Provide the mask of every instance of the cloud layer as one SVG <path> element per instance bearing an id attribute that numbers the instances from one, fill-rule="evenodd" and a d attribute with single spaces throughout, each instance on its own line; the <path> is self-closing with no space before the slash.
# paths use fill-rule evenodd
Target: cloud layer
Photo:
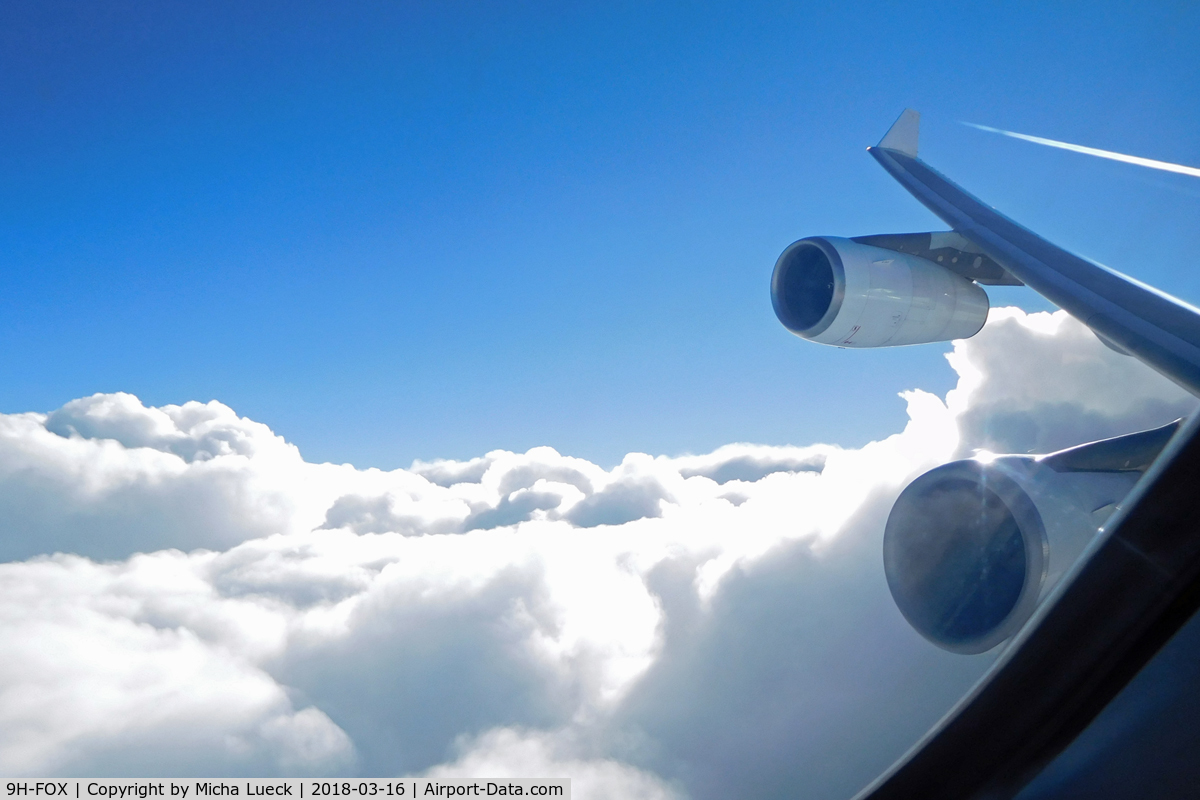
<path id="1" fill-rule="evenodd" d="M 733 444 L 706 455 L 669 458 L 633 453 L 611 470 L 543 448 L 386 472 L 310 462 L 279 436 L 216 402 L 147 408 L 130 394 L 94 395 L 47 414 L 0 414 L 0 570 L 0 771 L 10 775 L 177 775 L 423 774 L 439 777 L 572 777 L 577 797 L 844 796 L 854 792 L 897 757 L 978 678 L 993 656 L 957 657 L 931 647 L 907 627 L 888 596 L 879 553 L 883 522 L 898 491 L 924 469 L 975 450 L 1046 450 L 1169 421 L 1193 409 L 1191 396 L 1103 345 L 1067 317 L 998 309 L 979 336 L 956 344 L 948 359 L 961 378 L 945 400 L 921 391 L 905 393 L 910 420 L 903 432 L 856 450 Z"/>

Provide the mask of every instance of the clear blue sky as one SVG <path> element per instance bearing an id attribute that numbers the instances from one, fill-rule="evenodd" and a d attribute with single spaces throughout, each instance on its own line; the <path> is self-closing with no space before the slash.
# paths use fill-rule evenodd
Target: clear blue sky
<path id="1" fill-rule="evenodd" d="M 1200 303 L 1200 182 L 1009 140 L 958 125 L 960 120 L 1200 166 L 1200 12 L 1195 4 L 912 4 L 376 3 L 7 3 L 0 11 L 0 412 L 45 411 L 95 391 L 129 391 L 151 404 L 218 399 L 296 442 L 307 458 L 385 467 L 543 445 L 610 465 L 628 451 L 703 452 L 730 441 L 857 444 L 899 430 L 905 409 L 895 392 L 915 387 L 944 392 L 952 378 L 939 345 L 862 353 L 824 348 L 791 337 L 771 314 L 767 283 L 775 257 L 794 238 L 941 228 L 864 153 L 906 105 L 923 112 L 922 156 L 978 195 L 1057 242 L 1191 301 Z M 1045 307 L 1025 290 L 1008 290 L 998 300 Z"/>

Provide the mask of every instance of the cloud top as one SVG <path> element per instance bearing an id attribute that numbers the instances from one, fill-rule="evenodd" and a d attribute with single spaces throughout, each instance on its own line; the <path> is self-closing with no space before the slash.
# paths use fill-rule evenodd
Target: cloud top
<path id="1" fill-rule="evenodd" d="M 935 649 L 907 627 L 888 596 L 879 553 L 883 522 L 899 489 L 927 468 L 976 449 L 1049 449 L 1168 421 L 1193 409 L 1195 401 L 1064 316 L 998 309 L 978 337 L 955 344 L 949 359 L 960 383 L 945 399 L 917 390 L 904 394 L 910 420 L 902 432 L 860 448 L 731 444 L 707 454 L 672 457 L 632 453 L 612 470 L 544 448 L 425 463 L 392 472 L 308 462 L 283 438 L 217 402 L 150 408 L 128 394 L 92 395 L 47 414 L 0 414 L 0 644 L 0 769 L 11 775 L 375 775 L 571 777 L 579 797 L 703 798 L 804 788 L 811 797 L 849 796 L 890 763 L 972 684 L 993 656 L 958 657 Z"/>

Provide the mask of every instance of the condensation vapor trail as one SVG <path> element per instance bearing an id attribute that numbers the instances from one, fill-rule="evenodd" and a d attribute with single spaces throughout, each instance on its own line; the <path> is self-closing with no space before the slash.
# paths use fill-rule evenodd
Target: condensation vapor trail
<path id="1" fill-rule="evenodd" d="M 1003 130 L 964 121 L 964 124 L 978 129 L 1044 145 L 1112 160 L 1200 178 L 1200 168 L 1151 159 L 1094 148 Z"/>

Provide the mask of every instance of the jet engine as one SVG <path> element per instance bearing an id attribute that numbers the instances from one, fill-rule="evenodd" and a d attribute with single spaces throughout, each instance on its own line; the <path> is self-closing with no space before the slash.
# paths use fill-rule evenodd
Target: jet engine
<path id="1" fill-rule="evenodd" d="M 775 313 L 784 326 L 800 337 L 824 344 L 860 348 L 906 345 L 967 338 L 978 332 L 986 320 L 989 308 L 987 294 L 975 283 L 923 257 L 833 237 L 811 237 L 794 242 L 780 255 L 772 275 L 771 294 Z"/>
<path id="2" fill-rule="evenodd" d="M 1092 443 L 1042 456 L 1012 455 L 957 461 L 940 466 L 915 479 L 897 498 L 885 527 L 883 551 L 886 580 L 899 610 L 920 634 L 944 649 L 960 653 L 982 653 L 1014 635 L 1078 559 L 1179 426 L 1178 421 L 1161 428 Z"/>

